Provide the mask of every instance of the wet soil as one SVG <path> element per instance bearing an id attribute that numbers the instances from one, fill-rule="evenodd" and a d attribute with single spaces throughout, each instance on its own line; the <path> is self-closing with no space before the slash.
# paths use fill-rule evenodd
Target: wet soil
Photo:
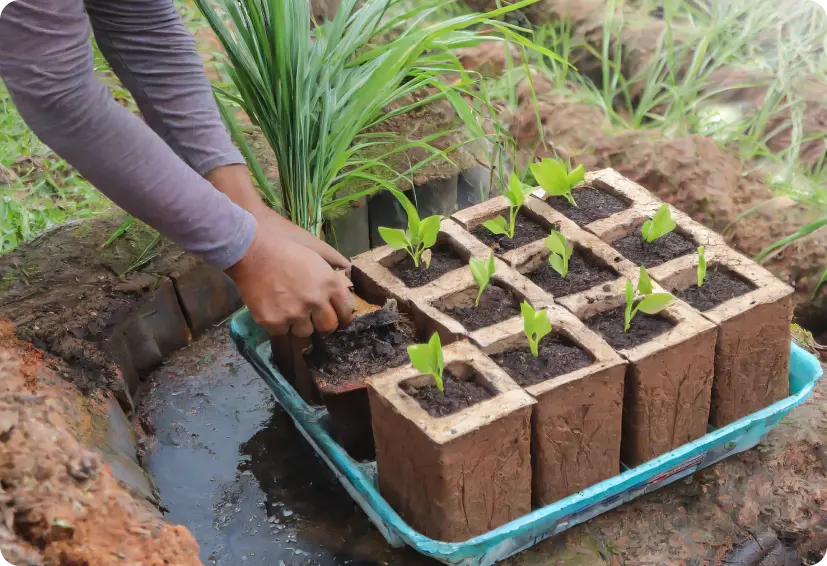
<path id="1" fill-rule="evenodd" d="M 538 240 L 542 240 L 549 236 L 551 228 L 547 228 L 538 222 L 528 216 L 521 211 L 516 217 L 514 238 L 509 238 L 504 235 L 500 235 L 494 234 L 482 225 L 472 231 L 473 235 L 498 253 L 504 253 L 523 246 Z"/>
<path id="2" fill-rule="evenodd" d="M 753 285 L 737 276 L 728 270 L 722 270 L 707 271 L 706 278 L 702 286 L 693 285 L 681 291 L 674 292 L 675 296 L 683 300 L 698 310 L 703 312 L 711 309 L 733 298 L 746 294 L 755 289 Z"/>
<path id="3" fill-rule="evenodd" d="M 648 268 L 653 267 L 695 251 L 697 246 L 692 241 L 673 231 L 650 243 L 644 244 L 640 233 L 637 231 L 632 234 L 614 241 L 611 246 L 636 265 L 643 265 Z"/>
<path id="4" fill-rule="evenodd" d="M 434 281 L 448 272 L 464 267 L 467 263 L 458 255 L 453 246 L 447 243 L 437 243 L 432 249 L 432 259 L 428 268 L 421 262 L 419 267 L 415 266 L 411 257 L 406 254 L 403 260 L 390 268 L 391 273 L 400 279 L 407 287 L 412 288 L 420 287 Z"/>
<path id="5" fill-rule="evenodd" d="M 674 324 L 666 318 L 659 315 L 650 315 L 640 312 L 633 318 L 629 332 L 623 332 L 625 307 L 620 307 L 596 315 L 586 320 L 587 326 L 598 333 L 616 350 L 629 349 L 649 341 L 673 328 Z"/>
<path id="6" fill-rule="evenodd" d="M 487 388 L 475 381 L 473 377 L 468 380 L 458 379 L 449 370 L 445 370 L 443 377 L 444 391 L 439 391 L 435 384 L 419 388 L 402 384 L 403 390 L 410 396 L 418 401 L 421 407 L 433 417 L 442 417 L 447 416 L 486 400 L 495 397 Z"/>
<path id="7" fill-rule="evenodd" d="M 145 462 L 155 476 L 168 521 L 185 525 L 199 542 L 201 561 L 211 566 L 381 566 L 387 563 L 402 566 L 425 566 L 433 563 L 411 552 L 391 549 L 298 431 L 272 396 L 268 386 L 236 351 L 225 329 L 210 332 L 185 350 L 175 353 L 165 365 L 154 373 L 141 412 L 155 427 L 155 439 L 149 443 Z"/>
<path id="8" fill-rule="evenodd" d="M 446 303 L 450 298 L 434 304 L 437 309 L 444 314 L 452 317 L 462 324 L 467 330 L 472 331 L 498 323 L 520 314 L 519 299 L 513 292 L 496 284 L 492 283 L 486 289 L 482 295 L 478 306 L 473 306 L 477 291 L 477 287 L 462 294 L 465 304 L 449 307 Z"/>
<path id="9" fill-rule="evenodd" d="M 353 381 L 361 381 L 388 368 L 397 367 L 408 361 L 407 346 L 416 343 L 415 332 L 411 322 L 394 310 L 387 308 L 360 316 L 347 327 L 339 330 L 327 336 L 314 335 L 312 348 L 306 355 L 308 366 L 316 378 L 329 385 L 339 385 Z"/>
<path id="10" fill-rule="evenodd" d="M 591 365 L 593 361 L 590 355 L 565 337 L 555 334 L 549 334 L 540 341 L 538 351 L 539 356 L 535 358 L 532 354 L 529 347 L 509 349 L 502 353 L 490 357 L 510 375 L 520 386 L 527 387 L 578 370 Z"/>
<path id="11" fill-rule="evenodd" d="M 561 297 L 583 291 L 605 282 L 617 279 L 618 273 L 613 269 L 599 263 L 588 255 L 585 255 L 576 247 L 569 261 L 569 270 L 565 278 L 561 277 L 546 261 L 541 267 L 524 275 L 541 288 L 556 297 Z"/>
<path id="12" fill-rule="evenodd" d="M 572 194 L 578 207 L 572 206 L 567 199 L 561 196 L 548 197 L 547 201 L 552 207 L 580 226 L 585 225 L 610 216 L 629 208 L 629 204 L 611 194 L 592 187 L 586 187 L 575 190 Z"/>

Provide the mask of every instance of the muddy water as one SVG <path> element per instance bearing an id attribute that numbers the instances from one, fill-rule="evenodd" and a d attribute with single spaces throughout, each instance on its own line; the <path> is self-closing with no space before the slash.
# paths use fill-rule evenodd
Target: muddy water
<path id="1" fill-rule="evenodd" d="M 155 427 L 156 435 L 147 459 L 150 470 L 154 475 L 169 520 L 187 526 L 201 545 L 201 560 L 206 564 L 222 565 L 315 566 L 372 566 L 377 565 L 414 566 L 437 564 L 408 551 L 392 551 L 295 429 L 286 414 L 274 402 L 267 386 L 236 352 L 226 333 L 218 332 L 181 351 L 156 373 L 142 409 Z"/>

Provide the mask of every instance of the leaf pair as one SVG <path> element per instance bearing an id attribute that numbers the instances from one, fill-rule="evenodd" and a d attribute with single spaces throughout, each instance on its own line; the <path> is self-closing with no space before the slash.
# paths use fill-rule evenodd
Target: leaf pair
<path id="1" fill-rule="evenodd" d="M 440 391 L 444 391 L 443 375 L 444 373 L 444 362 L 440 338 L 438 333 L 434 333 L 428 343 L 408 346 L 407 350 L 412 365 L 420 372 L 433 376 L 437 387 Z"/>
<path id="2" fill-rule="evenodd" d="M 545 245 L 551 252 L 548 261 L 551 266 L 561 277 L 565 278 L 568 273 L 569 267 L 569 261 L 573 253 L 573 248 L 562 233 L 552 229 L 550 236 L 545 239 Z"/>
<path id="3" fill-rule="evenodd" d="M 667 293 L 654 293 L 653 285 L 648 273 L 642 265 L 640 268 L 640 275 L 637 289 L 637 293 L 641 298 L 635 306 L 636 293 L 633 284 L 627 279 L 625 291 L 626 305 L 624 320 L 624 332 L 628 332 L 631 326 L 632 321 L 638 312 L 643 312 L 647 314 L 656 314 L 662 311 L 674 300 L 673 296 Z"/>
<path id="4" fill-rule="evenodd" d="M 509 219 L 507 220 L 501 216 L 494 218 L 483 223 L 484 227 L 494 234 L 499 235 L 505 235 L 510 239 L 514 237 L 517 214 L 525 201 L 525 197 L 531 190 L 532 188 L 522 183 L 516 175 L 512 172 L 509 182 L 509 188 L 504 194 L 510 203 L 509 210 Z"/>
<path id="5" fill-rule="evenodd" d="M 674 230 L 676 226 L 676 222 L 672 219 L 669 204 L 663 204 L 657 211 L 653 218 L 644 222 L 641 231 L 643 239 L 646 243 L 651 243 Z"/>
<path id="6" fill-rule="evenodd" d="M 391 190 L 407 214 L 408 230 L 403 230 L 385 227 L 379 227 L 379 232 L 384 241 L 394 249 L 405 249 L 411 257 L 415 266 L 419 267 L 422 259 L 423 253 L 434 245 L 437 240 L 442 216 L 438 215 L 431 216 L 421 220 L 415 207 L 401 191 Z M 426 268 L 430 266 L 430 254 L 426 254 L 425 260 Z"/>
<path id="7" fill-rule="evenodd" d="M 582 165 L 570 171 L 568 166 L 557 160 L 549 158 L 545 158 L 538 163 L 534 163 L 530 165 L 530 169 L 535 179 L 547 194 L 554 196 L 562 196 L 566 198 L 572 206 L 577 206 L 571 191 L 577 185 L 583 182 L 584 178 L 584 169 Z"/>
<path id="8" fill-rule="evenodd" d="M 495 260 L 493 250 L 487 260 L 480 260 L 475 258 L 471 258 L 469 263 L 471 271 L 475 281 L 478 285 L 479 289 L 475 302 L 475 306 L 479 306 L 481 296 L 487 287 L 495 272 Z"/>
<path id="9" fill-rule="evenodd" d="M 524 332 L 529 342 L 531 352 L 534 357 L 539 357 L 538 345 L 541 339 L 551 332 L 552 328 L 547 312 L 545 310 L 539 311 L 535 311 L 528 302 L 524 301 L 521 304 L 521 313 L 523 318 L 524 328 Z"/>

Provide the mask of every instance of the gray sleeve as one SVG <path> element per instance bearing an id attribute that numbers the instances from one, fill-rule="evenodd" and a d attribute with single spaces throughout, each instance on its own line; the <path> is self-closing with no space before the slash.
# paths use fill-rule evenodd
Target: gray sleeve
<path id="1" fill-rule="evenodd" d="M 120 80 L 133 96 L 147 122 L 185 162 L 202 175 L 219 166 L 245 163 L 241 154 L 232 143 L 221 120 L 193 37 L 186 28 L 171 0 L 85 0 L 86 9 L 99 48 Z"/>
<path id="2" fill-rule="evenodd" d="M 40 139 L 71 164 L 88 180 L 117 204 L 181 245 L 221 269 L 226 269 L 241 259 L 252 240 L 255 230 L 255 220 L 248 212 L 237 206 L 176 155 L 167 143 L 140 119 L 119 105 L 94 74 L 89 22 L 81 0 L 17 0 L 4 8 L 0 17 L 0 74 L 23 118 Z M 198 142 L 192 137 L 188 143 L 194 145 Z M 184 111 L 182 105 L 177 107 L 179 113 Z"/>

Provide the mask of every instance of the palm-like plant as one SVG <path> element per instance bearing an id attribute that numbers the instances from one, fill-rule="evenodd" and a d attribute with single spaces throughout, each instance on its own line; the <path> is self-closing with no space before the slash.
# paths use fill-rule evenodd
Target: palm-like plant
<path id="1" fill-rule="evenodd" d="M 511 26 L 491 19 L 537 1 L 525 0 L 485 14 L 463 15 L 428 24 L 428 16 L 439 7 L 443 0 L 430 0 L 406 11 L 399 0 L 365 0 L 360 8 L 355 0 L 343 0 L 334 20 L 313 29 L 308 0 L 216 0 L 223 13 L 219 13 L 209 0 L 195 0 L 226 51 L 229 74 L 239 94 L 221 93 L 240 106 L 260 130 L 276 155 L 284 209 L 294 223 L 318 235 L 323 221 L 323 211 L 359 198 L 382 187 L 393 186 L 398 179 L 375 173 L 392 155 L 417 146 L 428 148 L 431 158 L 444 155 L 423 140 L 389 143 L 392 134 L 367 133 L 385 120 L 441 98 L 447 98 L 475 138 L 484 135 L 473 107 L 460 94 L 470 94 L 467 72 L 460 75 L 465 79 L 449 86 L 442 81 L 447 72 L 462 70 L 451 49 L 493 38 L 465 30 L 480 23 L 499 31 L 500 37 L 537 49 L 550 57 L 554 54 L 529 42 Z M 430 86 L 428 97 L 415 102 L 401 103 L 408 95 Z M 355 181 L 370 186 L 342 197 L 341 190 Z M 372 41 L 379 37 L 393 37 L 385 44 Z M 388 110 L 395 101 L 399 107 Z"/>

